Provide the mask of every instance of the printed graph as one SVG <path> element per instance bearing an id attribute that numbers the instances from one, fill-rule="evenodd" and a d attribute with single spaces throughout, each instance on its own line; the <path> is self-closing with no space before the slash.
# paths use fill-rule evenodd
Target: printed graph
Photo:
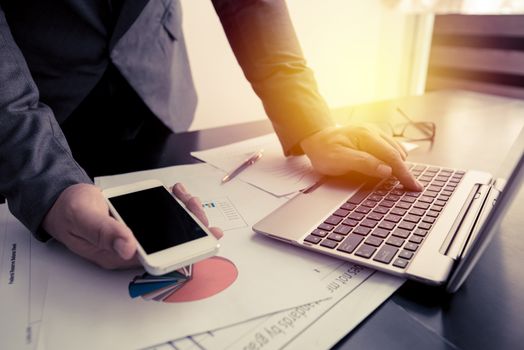
<path id="1" fill-rule="evenodd" d="M 238 276 L 238 271 L 234 263 L 227 259 L 222 257 L 212 257 L 187 267 L 161 276 L 154 276 L 147 273 L 137 276 L 129 284 L 129 295 L 133 298 L 140 297 L 146 300 L 150 300 L 169 303 L 190 302 L 205 299 L 215 295 L 225 290 L 234 283 Z"/>

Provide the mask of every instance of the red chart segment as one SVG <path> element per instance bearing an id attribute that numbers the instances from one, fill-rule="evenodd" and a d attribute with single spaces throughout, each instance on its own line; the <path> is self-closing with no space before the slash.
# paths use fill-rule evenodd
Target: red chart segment
<path id="1" fill-rule="evenodd" d="M 194 264 L 193 264 L 191 276 L 181 281 L 180 279 L 173 280 L 172 284 L 166 283 L 159 283 L 158 278 L 151 276 L 151 281 L 148 287 L 143 286 L 144 276 L 137 276 L 129 285 L 130 296 L 135 297 L 140 295 L 143 299 L 161 301 L 171 303 L 195 301 L 205 299 L 217 294 L 226 289 L 235 282 L 238 276 L 238 271 L 234 263 L 227 259 L 222 257 L 213 257 Z M 137 283 L 139 277 L 142 283 Z"/>

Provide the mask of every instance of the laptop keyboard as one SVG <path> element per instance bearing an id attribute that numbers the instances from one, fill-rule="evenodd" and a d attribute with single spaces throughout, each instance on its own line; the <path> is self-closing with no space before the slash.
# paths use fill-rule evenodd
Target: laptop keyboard
<path id="1" fill-rule="evenodd" d="M 423 242 L 465 173 L 466 172 L 418 164 L 408 164 L 411 172 L 425 188 L 422 192 L 416 192 L 408 191 L 393 177 L 380 182 L 366 184 L 303 240 L 309 244 L 316 245 L 384 264 L 389 264 L 402 269 L 406 268 Z"/>

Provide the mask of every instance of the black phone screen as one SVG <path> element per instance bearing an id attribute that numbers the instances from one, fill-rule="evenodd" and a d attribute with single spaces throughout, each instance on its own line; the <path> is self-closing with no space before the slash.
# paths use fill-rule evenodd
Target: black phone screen
<path id="1" fill-rule="evenodd" d="M 147 254 L 150 254 L 206 236 L 204 231 L 175 199 L 171 195 L 165 188 L 161 186 L 109 198 L 109 200 L 126 224 L 132 231 L 138 241 Z"/>

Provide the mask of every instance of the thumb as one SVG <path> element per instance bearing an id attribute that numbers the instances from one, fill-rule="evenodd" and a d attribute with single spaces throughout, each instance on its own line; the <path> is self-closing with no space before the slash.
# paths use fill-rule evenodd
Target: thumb
<path id="1" fill-rule="evenodd" d="M 96 234 L 97 238 L 95 242 L 91 242 L 102 249 L 116 252 L 122 259 L 127 260 L 131 259 L 135 255 L 137 247 L 136 241 L 130 229 L 120 222 L 109 216 L 105 216 L 100 222 Z"/>

